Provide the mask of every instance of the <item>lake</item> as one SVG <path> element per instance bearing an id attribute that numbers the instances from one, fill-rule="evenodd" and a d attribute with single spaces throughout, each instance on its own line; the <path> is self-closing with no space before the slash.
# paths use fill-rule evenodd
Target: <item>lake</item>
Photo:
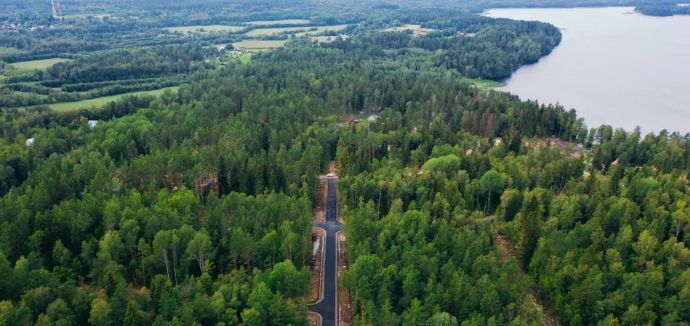
<path id="1" fill-rule="evenodd" d="M 563 35 L 562 43 L 550 54 L 534 64 L 521 67 L 505 82 L 505 86 L 498 89 L 517 94 L 522 98 L 536 100 L 542 103 L 559 103 L 567 108 L 575 108 L 590 127 L 606 124 L 631 130 L 638 125 L 647 132 L 664 130 L 690 132 L 690 16 L 650 17 L 635 13 L 629 6 L 608 8 L 530 9 L 492 9 L 483 14 L 490 17 L 548 22 L 560 28 Z"/>

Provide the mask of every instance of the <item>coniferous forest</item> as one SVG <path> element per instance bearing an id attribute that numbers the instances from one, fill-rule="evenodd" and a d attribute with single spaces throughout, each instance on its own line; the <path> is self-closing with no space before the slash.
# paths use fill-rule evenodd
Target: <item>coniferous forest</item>
<path id="1" fill-rule="evenodd" d="M 339 172 L 338 197 L 345 230 L 347 267 L 339 286 L 350 298 L 353 325 L 541 325 L 556 321 L 565 325 L 685 325 L 690 320 L 690 136 L 675 132 L 648 133 L 588 125 L 574 110 L 528 101 L 478 85 L 478 81 L 500 79 L 550 53 L 562 41 L 559 29 L 544 23 L 489 19 L 473 14 L 474 5 L 440 9 L 353 2 L 351 11 L 338 13 L 339 3 L 313 7 L 311 2 L 255 4 L 241 14 L 222 17 L 195 1 L 166 6 L 79 1 L 74 2 L 95 12 L 106 9 L 137 20 L 52 22 L 57 27 L 40 30 L 0 30 L 0 47 L 19 49 L 0 60 L 0 211 L 0 325 L 308 325 L 307 302 L 311 276 L 313 210 L 317 205 L 319 178 L 333 161 Z M 161 30 L 176 25 L 209 25 L 298 18 L 311 20 L 314 26 L 348 24 L 330 43 L 287 34 L 259 36 L 264 41 L 284 40 L 286 46 L 228 56 L 211 45 L 245 41 L 243 33 L 182 35 Z M 59 111 L 45 105 L 172 86 L 160 95 L 128 95 L 98 107 Z M 24 5 L 7 4 L 0 21 L 51 22 L 31 9 L 45 6 L 28 0 Z M 45 54 L 69 59 L 44 69 L 18 71 L 12 63 L 46 58 Z M 416 23 L 430 32 L 388 28 Z"/>

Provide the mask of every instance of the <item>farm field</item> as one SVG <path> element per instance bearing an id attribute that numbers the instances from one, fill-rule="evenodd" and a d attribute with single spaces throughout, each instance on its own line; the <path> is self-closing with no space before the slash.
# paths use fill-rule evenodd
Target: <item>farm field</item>
<path id="1" fill-rule="evenodd" d="M 155 90 L 126 93 L 111 96 L 101 97 L 79 101 L 73 102 L 67 102 L 51 104 L 47 105 L 51 110 L 65 112 L 81 109 L 94 107 L 98 108 L 102 107 L 111 102 L 113 102 L 125 96 L 144 95 L 148 95 L 157 96 L 162 94 L 168 90 L 174 91 L 177 90 L 178 86 L 169 87 Z"/>
<path id="2" fill-rule="evenodd" d="M 19 54 L 24 53 L 24 51 L 19 49 L 8 47 L 0 47 L 0 56 L 5 56 Z"/>
<path id="3" fill-rule="evenodd" d="M 198 34 L 217 33 L 240 32 L 246 28 L 242 26 L 222 25 L 196 25 L 194 26 L 168 27 L 164 29 L 170 32 L 176 33 L 187 34 Z"/>
<path id="4" fill-rule="evenodd" d="M 505 86 L 504 83 L 496 81 L 491 80 L 477 79 L 466 79 L 475 86 L 481 88 L 497 88 Z"/>
<path id="5" fill-rule="evenodd" d="M 99 19 L 110 18 L 110 14 L 96 13 L 82 13 L 78 14 L 75 14 L 63 15 L 63 18 L 67 20 L 74 19 L 83 19 L 92 18 Z"/>
<path id="6" fill-rule="evenodd" d="M 342 24 L 340 25 L 316 26 L 314 30 L 313 31 L 313 27 L 308 30 L 304 32 L 298 33 L 295 34 L 296 37 L 301 37 L 307 35 L 313 35 L 331 31 L 338 32 L 348 27 L 350 25 L 346 24 Z"/>
<path id="7" fill-rule="evenodd" d="M 58 63 L 63 62 L 69 61 L 68 59 L 56 58 L 51 59 L 35 60 L 19 62 L 13 63 L 9 65 L 15 68 L 22 70 L 35 70 L 46 69 Z"/>
<path id="8" fill-rule="evenodd" d="M 283 47 L 288 40 L 255 40 L 249 39 L 251 40 L 245 40 L 233 43 L 234 48 L 237 49 L 245 48 L 246 49 L 268 49 L 272 48 Z"/>
<path id="9" fill-rule="evenodd" d="M 311 20 L 301 19 L 284 19 L 282 20 L 274 20 L 254 21 L 250 21 L 245 23 L 245 24 L 253 26 L 258 26 L 281 25 L 300 25 L 309 24 Z"/>
<path id="10" fill-rule="evenodd" d="M 250 37 L 263 36 L 279 34 L 304 31 L 312 27 L 303 26 L 298 27 L 293 27 L 271 28 L 261 28 L 252 30 L 244 34 Z"/>
<path id="11" fill-rule="evenodd" d="M 332 42 L 339 38 L 338 36 L 312 36 L 311 35 L 310 40 L 314 42 L 325 43 Z"/>
<path id="12" fill-rule="evenodd" d="M 384 31 L 389 32 L 395 32 L 412 31 L 414 37 L 415 36 L 420 36 L 436 31 L 435 29 L 425 28 L 421 27 L 421 25 L 410 24 L 406 24 L 406 25 L 396 27 L 392 27 L 384 30 Z"/>

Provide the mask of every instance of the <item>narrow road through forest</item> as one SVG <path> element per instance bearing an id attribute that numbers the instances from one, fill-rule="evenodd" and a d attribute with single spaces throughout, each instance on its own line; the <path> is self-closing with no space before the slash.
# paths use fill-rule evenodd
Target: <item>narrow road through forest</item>
<path id="1" fill-rule="evenodd" d="M 333 326 L 337 325 L 337 286 L 337 254 L 336 250 L 337 232 L 342 229 L 342 224 L 338 222 L 337 182 L 338 178 L 330 175 L 327 179 L 327 197 L 325 222 L 315 225 L 322 228 L 326 231 L 325 249 L 325 259 L 323 263 L 323 296 L 320 301 L 308 307 L 310 312 L 320 313 L 323 326 Z"/>

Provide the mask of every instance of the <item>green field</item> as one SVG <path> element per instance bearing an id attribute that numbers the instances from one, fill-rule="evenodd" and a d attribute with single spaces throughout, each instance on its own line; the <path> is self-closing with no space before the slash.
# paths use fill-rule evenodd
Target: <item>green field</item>
<path id="1" fill-rule="evenodd" d="M 505 86 L 502 82 L 495 81 L 491 80 L 475 79 L 466 79 L 475 86 L 479 88 L 497 88 Z"/>
<path id="2" fill-rule="evenodd" d="M 294 27 L 272 28 L 261 28 L 252 30 L 246 33 L 245 35 L 252 37 L 260 36 L 264 36 L 271 35 L 287 33 L 305 31 L 311 27 L 307 27 L 301 26 L 303 27 Z"/>
<path id="3" fill-rule="evenodd" d="M 0 56 L 4 56 L 20 54 L 24 53 L 24 51 L 19 49 L 7 47 L 0 47 Z"/>
<path id="4" fill-rule="evenodd" d="M 309 28 L 307 31 L 295 34 L 296 37 L 301 37 L 307 35 L 317 35 L 325 32 L 330 31 L 338 32 L 348 27 L 350 25 L 344 24 L 340 25 L 318 26 L 316 26 L 315 30 L 312 30 L 314 27 Z"/>
<path id="5" fill-rule="evenodd" d="M 50 59 L 36 60 L 29 61 L 17 62 L 9 65 L 20 70 L 33 70 L 46 69 L 58 63 L 63 62 L 70 61 L 67 59 L 54 58 Z"/>
<path id="6" fill-rule="evenodd" d="M 63 15 L 64 20 L 79 19 L 85 19 L 90 18 L 101 19 L 110 18 L 110 14 L 96 13 L 83 13 L 79 14 L 75 14 Z"/>
<path id="7" fill-rule="evenodd" d="M 339 38 L 338 36 L 311 36 L 310 39 L 311 41 L 316 42 L 323 43 L 327 43 L 332 42 Z"/>
<path id="8" fill-rule="evenodd" d="M 284 19 L 282 20 L 274 20 L 258 21 L 254 21 L 246 22 L 245 24 L 253 26 L 257 26 L 280 25 L 300 25 L 309 24 L 311 20 L 301 19 Z"/>
<path id="9" fill-rule="evenodd" d="M 96 98 L 73 102 L 56 103 L 47 105 L 51 110 L 64 112 L 93 107 L 98 108 L 102 107 L 111 102 L 113 102 L 125 96 L 140 95 L 148 95 L 157 96 L 162 94 L 168 90 L 174 91 L 178 89 L 178 86 L 174 86 L 155 90 L 126 93 L 110 96 Z"/>
<path id="10" fill-rule="evenodd" d="M 250 61 L 251 63 L 252 55 L 251 53 L 250 53 L 243 53 L 237 57 L 242 64 L 248 64 Z"/>
<path id="11" fill-rule="evenodd" d="M 267 49 L 274 48 L 283 47 L 288 40 L 249 40 L 245 40 L 233 43 L 234 48 L 237 49 L 245 48 L 246 49 Z"/>
<path id="12" fill-rule="evenodd" d="M 246 28 L 242 26 L 222 25 L 197 25 L 195 26 L 191 26 L 171 27 L 164 29 L 170 32 L 185 34 L 194 34 L 217 33 L 227 33 L 240 32 Z"/>
<path id="13" fill-rule="evenodd" d="M 414 37 L 415 36 L 419 36 L 427 34 L 436 31 L 436 30 L 428 28 L 424 28 L 419 25 L 410 24 L 406 24 L 406 25 L 396 27 L 392 27 L 384 30 L 384 31 L 389 32 L 393 32 L 412 31 Z"/>

